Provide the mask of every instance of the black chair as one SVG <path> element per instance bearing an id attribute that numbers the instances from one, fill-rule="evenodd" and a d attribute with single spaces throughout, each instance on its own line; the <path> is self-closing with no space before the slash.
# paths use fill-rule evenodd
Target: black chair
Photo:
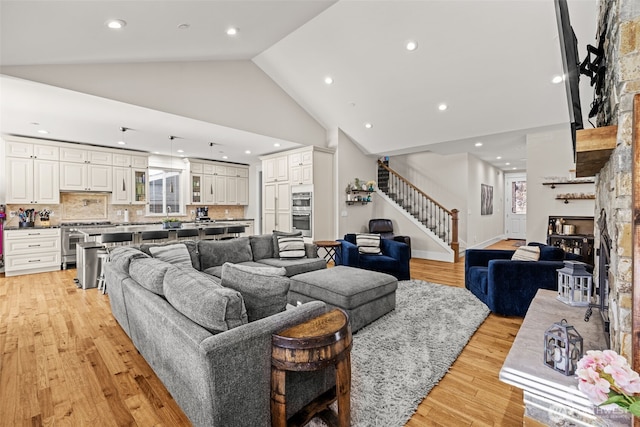
<path id="1" fill-rule="evenodd" d="M 231 226 L 226 228 L 226 234 L 229 236 L 226 236 L 222 239 L 225 240 L 239 237 L 239 235 L 245 231 L 246 227 L 247 226 Z"/>
<path id="2" fill-rule="evenodd" d="M 407 244 L 409 247 L 409 254 L 411 254 L 411 240 L 410 236 L 396 236 L 393 232 L 393 225 L 391 219 L 371 219 L 369 222 L 369 233 L 373 233 L 380 234 L 382 239 L 389 239 L 401 242 Z"/>
<path id="3" fill-rule="evenodd" d="M 141 234 L 141 240 L 146 241 L 159 242 L 168 240 L 169 236 L 169 230 L 154 230 L 152 231 L 143 231 Z"/>
<path id="4" fill-rule="evenodd" d="M 105 270 L 105 265 L 109 260 L 109 249 L 115 246 L 130 244 L 133 242 L 133 233 L 129 232 L 115 232 L 113 233 L 105 233 L 100 236 L 100 242 L 104 244 L 104 248 L 97 250 L 97 256 L 100 261 L 100 274 L 97 281 L 98 290 L 104 294 L 106 293 Z"/>
<path id="5" fill-rule="evenodd" d="M 216 240 L 220 239 L 220 235 L 226 234 L 227 227 L 213 227 L 211 228 L 205 228 L 204 231 L 204 239 L 212 239 Z"/>
<path id="6" fill-rule="evenodd" d="M 195 238 L 197 239 L 199 235 L 199 230 L 194 228 L 190 229 L 178 229 L 177 232 L 177 236 L 178 240 L 187 240 L 191 238 Z"/>

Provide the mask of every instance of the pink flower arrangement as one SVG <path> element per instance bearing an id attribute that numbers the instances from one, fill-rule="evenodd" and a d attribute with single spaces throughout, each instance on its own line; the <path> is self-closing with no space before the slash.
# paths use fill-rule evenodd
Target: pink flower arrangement
<path id="1" fill-rule="evenodd" d="M 590 350 L 584 355 L 577 364 L 576 374 L 579 380 L 578 387 L 594 403 L 601 406 L 616 404 L 636 416 L 640 416 L 640 396 L 635 396 L 636 393 L 640 393 L 640 375 L 631 369 L 626 359 L 611 350 L 598 351 Z"/>

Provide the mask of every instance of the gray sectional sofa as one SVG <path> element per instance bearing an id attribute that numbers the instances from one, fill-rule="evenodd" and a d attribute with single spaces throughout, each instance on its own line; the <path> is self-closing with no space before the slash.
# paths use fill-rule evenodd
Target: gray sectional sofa
<path id="1" fill-rule="evenodd" d="M 119 247 L 112 250 L 110 260 L 105 267 L 107 289 L 113 314 L 139 351 L 195 426 L 270 426 L 270 406 L 271 334 L 316 317 L 326 311 L 325 302 L 315 301 L 285 310 L 290 275 L 327 267 L 312 248 L 308 248 L 309 259 L 281 260 L 275 254 L 271 235 L 220 241 L 180 242 L 180 245 L 128 247 Z M 333 369 L 318 372 L 287 374 L 287 412 L 291 415 L 334 384 Z M 251 296 L 244 292 L 258 292 Z"/>

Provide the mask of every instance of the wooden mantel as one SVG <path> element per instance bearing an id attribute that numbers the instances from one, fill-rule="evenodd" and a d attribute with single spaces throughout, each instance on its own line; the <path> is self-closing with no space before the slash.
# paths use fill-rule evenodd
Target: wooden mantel
<path id="1" fill-rule="evenodd" d="M 617 125 L 588 129 L 584 129 L 576 131 L 576 177 L 587 177 L 596 175 L 607 162 L 616 146 L 617 134 Z"/>

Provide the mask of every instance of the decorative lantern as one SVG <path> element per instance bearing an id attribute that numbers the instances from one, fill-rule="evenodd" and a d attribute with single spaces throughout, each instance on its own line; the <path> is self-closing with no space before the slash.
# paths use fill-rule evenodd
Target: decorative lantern
<path id="1" fill-rule="evenodd" d="M 558 270 L 558 294 L 557 299 L 566 304 L 573 306 L 589 306 L 591 299 L 593 282 L 591 273 L 586 271 L 587 264 L 577 261 L 564 261 L 564 267 Z"/>
<path id="2" fill-rule="evenodd" d="M 549 367 L 562 373 L 567 376 L 574 375 L 577 363 L 583 355 L 583 339 L 574 327 L 568 324 L 565 318 L 560 321 L 553 324 L 550 328 L 545 331 L 544 338 L 544 364 Z"/>

